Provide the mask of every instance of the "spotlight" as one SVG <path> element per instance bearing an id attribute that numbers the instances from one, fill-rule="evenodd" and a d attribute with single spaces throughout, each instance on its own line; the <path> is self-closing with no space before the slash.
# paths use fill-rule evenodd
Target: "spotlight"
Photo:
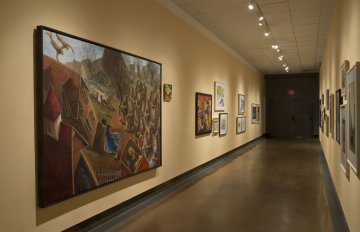
<path id="1" fill-rule="evenodd" d="M 283 56 L 279 56 L 278 58 L 280 62 L 281 61 L 283 60 Z"/>
<path id="2" fill-rule="evenodd" d="M 285 69 L 285 71 L 288 71 L 289 69 L 288 65 Z"/>
<path id="3" fill-rule="evenodd" d="M 254 9 L 254 5 L 251 3 L 250 2 L 248 6 L 249 10 L 253 10 Z"/>
<path id="4" fill-rule="evenodd" d="M 261 21 L 265 18 L 262 16 L 261 16 L 259 17 L 259 21 Z"/>
<path id="5" fill-rule="evenodd" d="M 270 32 L 265 32 L 264 34 L 267 38 L 270 34 Z"/>
<path id="6" fill-rule="evenodd" d="M 259 22 L 258 24 L 259 26 L 263 26 L 263 23 Z"/>
<path id="7" fill-rule="evenodd" d="M 280 49 L 275 50 L 278 52 L 280 52 Z"/>
<path id="8" fill-rule="evenodd" d="M 279 46 L 275 44 L 276 45 L 272 45 L 273 50 L 274 49 L 278 49 L 279 47 Z"/>
<path id="9" fill-rule="evenodd" d="M 288 65 L 284 64 L 281 66 L 285 67 Z"/>

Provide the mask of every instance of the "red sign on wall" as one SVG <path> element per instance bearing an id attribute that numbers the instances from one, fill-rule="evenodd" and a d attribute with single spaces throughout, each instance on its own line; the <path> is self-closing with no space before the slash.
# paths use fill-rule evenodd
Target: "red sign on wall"
<path id="1" fill-rule="evenodd" d="M 295 90 L 291 89 L 289 90 L 288 91 L 289 96 L 290 95 L 294 95 L 295 94 Z"/>

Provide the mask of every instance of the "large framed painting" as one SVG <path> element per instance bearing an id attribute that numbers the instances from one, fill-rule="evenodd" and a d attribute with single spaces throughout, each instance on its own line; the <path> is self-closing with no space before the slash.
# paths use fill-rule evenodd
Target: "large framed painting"
<path id="1" fill-rule="evenodd" d="M 38 41 L 37 64 L 38 75 L 37 80 L 37 101 L 38 161 L 39 206 L 45 207 L 88 191 L 139 173 L 162 166 L 161 149 L 161 81 L 162 65 L 157 62 L 50 28 L 39 26 L 37 30 Z"/>
<path id="2" fill-rule="evenodd" d="M 238 114 L 245 114 L 245 95 L 239 94 L 238 95 Z"/>
<path id="3" fill-rule="evenodd" d="M 225 84 L 219 82 L 215 82 L 214 85 L 214 89 L 215 105 L 214 110 L 217 111 L 223 111 L 225 110 L 226 88 Z"/>
<path id="4" fill-rule="evenodd" d="M 257 104 L 252 103 L 251 106 L 251 123 L 253 124 L 257 122 Z"/>
<path id="5" fill-rule="evenodd" d="M 340 143 L 340 125 L 341 121 L 340 117 L 340 113 L 341 97 L 341 89 L 339 89 L 336 91 L 335 98 L 336 98 L 335 102 L 336 108 L 335 112 L 336 117 L 335 122 L 336 120 L 336 140 L 339 145 Z"/>
<path id="6" fill-rule="evenodd" d="M 196 126 L 195 134 L 197 135 L 210 134 L 212 130 L 212 95 L 197 92 L 196 95 L 196 123 L 195 128 Z"/>
<path id="7" fill-rule="evenodd" d="M 340 73 L 341 89 L 341 93 L 344 100 L 348 99 L 347 98 L 346 96 L 347 92 L 346 75 L 349 69 L 349 61 L 347 60 L 346 59 L 342 65 L 341 65 L 340 69 Z"/>
<path id="8" fill-rule="evenodd" d="M 330 110 L 329 108 L 330 113 L 329 111 L 330 117 L 330 133 L 333 139 L 334 137 L 334 94 L 331 94 L 330 97 Z"/>
<path id="9" fill-rule="evenodd" d="M 228 114 L 226 113 L 220 113 L 219 116 L 219 135 L 222 136 L 227 134 L 228 130 Z"/>
<path id="10" fill-rule="evenodd" d="M 360 98 L 359 100 L 360 94 L 358 91 L 360 88 L 359 74 L 360 72 L 360 64 L 358 61 L 351 70 L 347 74 L 347 88 L 348 92 L 347 101 L 348 108 L 347 112 L 348 118 L 347 116 L 348 121 L 347 123 L 348 127 L 347 138 L 348 143 L 347 147 L 348 151 L 347 155 L 347 159 L 351 167 L 357 175 L 358 174 L 359 166 L 358 150 L 359 148 L 358 143 L 359 139 L 358 138 L 360 115 L 357 111 L 357 107 L 355 107 L 359 104 Z"/>

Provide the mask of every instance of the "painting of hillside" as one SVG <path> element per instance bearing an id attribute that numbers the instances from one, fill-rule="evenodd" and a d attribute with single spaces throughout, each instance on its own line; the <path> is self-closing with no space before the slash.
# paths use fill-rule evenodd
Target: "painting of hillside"
<path id="1" fill-rule="evenodd" d="M 41 122 L 39 159 L 39 198 L 40 206 L 44 207 L 109 183 L 161 166 L 161 64 L 153 61 L 45 27 L 38 27 L 41 44 L 40 49 L 41 76 L 41 103 L 42 109 L 39 116 Z"/>

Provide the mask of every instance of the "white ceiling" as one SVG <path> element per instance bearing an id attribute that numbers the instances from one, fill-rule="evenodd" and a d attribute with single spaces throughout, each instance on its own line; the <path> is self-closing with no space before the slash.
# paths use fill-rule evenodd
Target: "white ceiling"
<path id="1" fill-rule="evenodd" d="M 216 36 L 261 72 L 265 74 L 274 74 L 285 73 L 282 63 L 278 59 L 278 53 L 270 46 L 276 43 L 278 44 L 290 69 L 290 73 L 318 72 L 332 16 L 335 0 L 254 0 L 259 8 L 252 11 L 248 9 L 248 0 L 170 0 L 196 21 Z M 259 12 L 261 12 L 265 18 L 271 32 L 271 37 L 264 37 L 264 28 L 257 25 Z"/>

